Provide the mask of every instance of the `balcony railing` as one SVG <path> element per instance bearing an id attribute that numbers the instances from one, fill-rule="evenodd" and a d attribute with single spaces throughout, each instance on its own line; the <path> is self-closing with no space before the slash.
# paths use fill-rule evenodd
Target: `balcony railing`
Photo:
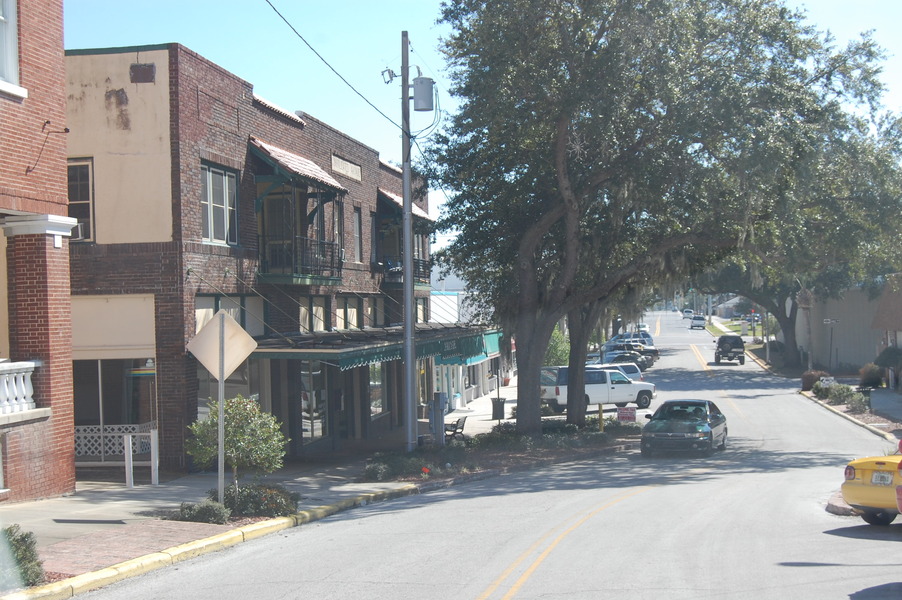
<path id="1" fill-rule="evenodd" d="M 383 267 L 386 283 L 399 283 L 403 282 L 403 258 L 400 256 L 392 256 L 389 255 L 381 257 L 380 261 Z M 414 282 L 426 284 L 430 283 L 431 265 L 430 261 L 421 259 L 413 259 L 413 274 Z"/>
<path id="2" fill-rule="evenodd" d="M 262 236 L 261 241 L 261 272 L 271 274 L 285 274 L 303 276 L 340 277 L 342 268 L 342 259 L 339 244 L 302 237 L 289 238 L 269 236 Z"/>
<path id="3" fill-rule="evenodd" d="M 16 413 L 35 409 L 36 405 L 33 396 L 33 389 L 31 377 L 38 363 L 32 362 L 0 362 L 0 415 Z"/>

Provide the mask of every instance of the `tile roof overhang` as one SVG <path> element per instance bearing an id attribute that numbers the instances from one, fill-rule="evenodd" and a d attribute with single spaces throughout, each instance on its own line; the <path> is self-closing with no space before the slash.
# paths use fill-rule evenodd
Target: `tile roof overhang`
<path id="1" fill-rule="evenodd" d="M 349 191 L 314 162 L 304 157 L 273 145 L 251 136 L 249 140 L 251 150 L 263 160 L 292 179 L 296 177 L 340 194 L 345 194 Z"/>
<path id="2" fill-rule="evenodd" d="M 394 204 L 403 211 L 403 198 L 382 188 L 378 188 L 378 194 L 382 196 Z M 411 203 L 411 211 L 413 216 L 419 218 L 431 221 L 435 220 L 430 217 L 428 213 L 414 203 Z"/>

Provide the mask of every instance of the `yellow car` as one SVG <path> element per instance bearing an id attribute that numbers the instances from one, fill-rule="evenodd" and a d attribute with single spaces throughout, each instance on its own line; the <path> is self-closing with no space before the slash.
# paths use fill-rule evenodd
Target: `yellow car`
<path id="1" fill-rule="evenodd" d="M 899 513 L 897 486 L 902 486 L 902 454 L 897 453 L 893 455 L 855 459 L 845 467 L 845 480 L 841 487 L 843 498 L 868 524 L 882 526 L 889 525 Z M 899 442 L 899 452 L 902 452 L 902 441 Z"/>

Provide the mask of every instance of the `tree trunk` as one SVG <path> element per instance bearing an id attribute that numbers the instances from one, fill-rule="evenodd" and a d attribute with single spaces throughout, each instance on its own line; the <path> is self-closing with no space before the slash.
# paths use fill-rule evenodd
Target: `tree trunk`
<path id="1" fill-rule="evenodd" d="M 540 374 L 549 340 L 557 320 L 556 316 L 522 315 L 518 318 L 517 335 L 517 365 L 518 369 L 517 402 L 517 430 L 521 433 L 531 435 L 540 435 L 542 429 L 541 420 Z"/>
<path id="2" fill-rule="evenodd" d="M 585 426 L 586 421 L 585 384 L 585 367 L 588 341 L 593 329 L 598 322 L 601 311 L 601 302 L 593 302 L 586 306 L 569 311 L 567 316 L 570 346 L 568 375 L 567 422 L 580 426 Z"/>

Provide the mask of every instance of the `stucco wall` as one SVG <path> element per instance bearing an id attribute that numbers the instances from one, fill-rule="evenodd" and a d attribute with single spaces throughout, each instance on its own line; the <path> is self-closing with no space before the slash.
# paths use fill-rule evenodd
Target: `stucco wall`
<path id="1" fill-rule="evenodd" d="M 71 54 L 66 55 L 68 102 L 68 154 L 70 158 L 93 158 L 95 218 L 94 241 L 99 244 L 165 242 L 173 240 L 170 162 L 170 120 L 168 51 L 161 49 L 121 53 L 85 55 Z M 132 83 L 130 73 L 132 64 L 154 65 L 155 74 L 153 82 Z"/>

